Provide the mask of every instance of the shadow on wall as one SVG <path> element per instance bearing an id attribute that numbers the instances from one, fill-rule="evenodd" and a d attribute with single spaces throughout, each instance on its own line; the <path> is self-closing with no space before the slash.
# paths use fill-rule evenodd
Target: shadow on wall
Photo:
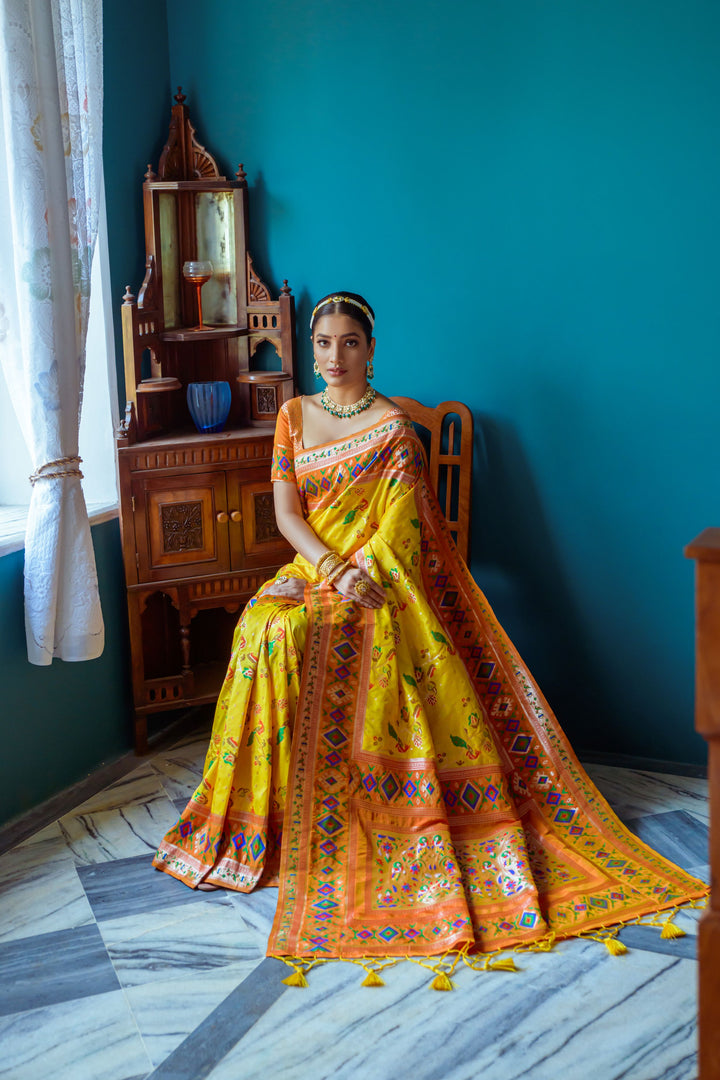
<path id="1" fill-rule="evenodd" d="M 486 415 L 476 415 L 472 520 L 472 573 L 575 747 L 604 751 L 607 746 L 608 717 L 612 715 L 611 703 L 606 696 L 601 675 L 584 644 L 583 621 L 575 604 L 560 557 L 553 542 L 530 468 L 514 427 Z"/>

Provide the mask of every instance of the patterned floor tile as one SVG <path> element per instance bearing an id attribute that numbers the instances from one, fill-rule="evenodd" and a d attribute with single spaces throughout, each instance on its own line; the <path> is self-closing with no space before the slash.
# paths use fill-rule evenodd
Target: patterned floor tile
<path id="1" fill-rule="evenodd" d="M 246 973 L 248 963 L 257 964 L 264 956 L 253 933 L 247 929 L 236 907 L 232 904 L 218 903 L 206 893 L 199 893 L 204 899 L 195 903 L 164 907 L 100 923 L 100 932 L 121 984 L 125 988 L 167 980 L 182 974 L 188 987 L 193 986 L 197 975 L 238 966 Z"/>
<path id="2" fill-rule="evenodd" d="M 264 1080 L 269 1074 L 291 1080 L 353 1080 L 367 1076 L 382 1080 L 412 1075 L 413 1080 L 558 1080 L 659 1080 L 692 1080 L 695 1076 L 695 962 L 640 951 L 616 958 L 595 942 L 564 942 L 553 954 L 524 954 L 516 958 L 522 973 L 475 973 L 463 968 L 455 974 L 455 993 L 437 993 L 430 988 L 432 974 L 408 962 L 384 972 L 386 986 L 370 989 L 361 987 L 362 970 L 350 964 L 328 964 L 310 971 L 307 990 L 290 989 L 265 1011 L 250 1031 L 217 1063 L 207 1080 Z"/>
<path id="3" fill-rule="evenodd" d="M 206 1028 L 211 1021 L 207 1018 L 231 996 L 237 1008 L 246 1010 L 245 997 L 233 993 L 255 970 L 262 961 L 255 960 L 235 963 L 228 966 L 198 973 L 192 972 L 126 989 L 125 994 L 154 1067 L 160 1067 L 180 1045 L 184 1044 L 180 1057 L 183 1069 L 196 1080 L 202 1075 L 196 1049 L 198 1039 L 203 1046 L 207 1044 Z M 209 1046 L 215 1062 L 222 1056 L 222 1044 L 214 1039 Z M 178 1075 L 177 1057 L 171 1069 L 174 1077 Z M 236 1024 L 239 1018 L 235 1015 L 230 1023 Z"/>
<path id="4" fill-rule="evenodd" d="M 62 832 L 76 862 L 82 866 L 128 858 L 145 853 L 151 856 L 156 849 L 159 838 L 174 825 L 177 819 L 174 808 L 157 774 L 148 766 L 140 776 L 125 778 L 87 801 L 76 810 L 60 819 Z"/>
<path id="5" fill-rule="evenodd" d="M 43 829 L 44 839 L 35 838 L 11 850 L 0 857 L 0 942 L 6 942 L 29 936 L 79 927 L 93 922 L 93 915 L 79 879 L 73 858 L 59 830 Z"/>
<path id="6" fill-rule="evenodd" d="M 102 1080 L 141 1080 L 149 1075 L 152 1065 L 122 990 L 111 992 L 37 1008 L 0 1019 L 0 1077 L 4 1080 Z"/>
<path id="7" fill-rule="evenodd" d="M 170 875 L 155 870 L 148 854 L 137 857 L 78 867 L 78 873 L 94 915 L 98 922 L 160 910 L 176 905 L 210 902 L 214 904 L 230 905 L 231 901 L 224 890 L 210 893 L 192 889 Z"/>
<path id="8" fill-rule="evenodd" d="M 695 935 L 701 911 L 680 911 L 674 919 L 688 937 L 662 940 L 659 928 L 625 927 L 620 936 L 631 952 L 613 958 L 601 944 L 585 941 L 562 942 L 551 955 L 524 954 L 516 959 L 522 974 L 455 972 L 456 993 L 438 994 L 430 989 L 431 973 L 405 962 L 385 972 L 386 987 L 362 989 L 363 970 L 340 962 L 313 968 L 303 991 L 282 984 L 288 968 L 263 956 L 277 900 L 276 888 L 248 894 L 199 892 L 151 868 L 151 857 L 160 838 L 175 822 L 200 777 L 209 732 L 202 731 L 144 761 L 133 772 L 0 859 L 0 887 L 4 920 L 0 928 L 0 1077 L 16 1080 L 135 1080 L 149 1076 L 179 1080 L 250 1080 L 282 1075 L 283 1080 L 353 1080 L 366 1074 L 384 1080 L 411 1073 L 413 1080 L 473 1080 L 485 1074 L 496 1080 L 543 1080 L 586 1077 L 588 1060 L 599 1080 L 690 1080 L 695 1074 Z M 667 857 L 695 873 L 707 869 L 707 807 L 704 780 L 591 765 L 595 781 L 629 827 Z"/>
<path id="9" fill-rule="evenodd" d="M 628 819 L 625 823 L 629 829 L 655 850 L 679 866 L 687 870 L 696 865 L 706 863 L 708 858 L 708 828 L 685 810 L 669 810 L 669 811 Z"/>
<path id="10" fill-rule="evenodd" d="M 214 1069 L 227 1053 L 235 1048 L 267 1011 L 289 989 L 282 981 L 288 971 L 281 961 L 266 957 L 214 1010 L 206 1019 L 155 1071 L 152 1080 L 202 1080 L 212 1074 Z M 265 1076 L 282 1075 L 275 1069 L 274 1039 L 265 1046 Z M 245 1079 L 249 1075 L 243 1067 L 236 1064 L 234 1075 L 236 1079 L 241 1076 Z"/>
<path id="11" fill-rule="evenodd" d="M 183 799 L 187 802 L 199 784 L 202 778 L 202 769 L 208 744 L 204 743 L 201 753 L 194 744 L 188 747 L 183 748 L 183 753 L 171 756 L 170 754 L 160 755 L 153 759 L 152 766 L 169 797 L 174 800 Z"/>
<path id="12" fill-rule="evenodd" d="M 94 923 L 89 926 L 39 935 L 0 945 L 0 1015 L 7 1015 L 61 1002 L 99 995 L 121 988 L 97 927 Z"/>
<path id="13" fill-rule="evenodd" d="M 585 769 L 618 815 L 624 821 L 648 814 L 664 812 L 670 809 L 684 810 L 703 821 L 708 822 L 708 788 L 706 779 L 671 775 L 603 765 L 588 764 Z"/>

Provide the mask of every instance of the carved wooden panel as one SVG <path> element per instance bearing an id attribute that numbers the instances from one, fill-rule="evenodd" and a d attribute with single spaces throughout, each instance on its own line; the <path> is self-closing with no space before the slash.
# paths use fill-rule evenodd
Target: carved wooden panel
<path id="1" fill-rule="evenodd" d="M 245 474 L 245 478 L 235 494 L 229 475 L 228 482 L 229 501 L 232 502 L 239 497 L 242 511 L 242 526 L 246 566 L 259 566 L 273 562 L 290 562 L 294 556 L 293 550 L 278 529 L 275 517 L 272 485 L 265 471 L 253 470 Z M 239 470 L 231 474 L 233 480 L 241 475 Z"/>
<path id="2" fill-rule="evenodd" d="M 272 417 L 276 416 L 278 411 L 276 390 L 274 386 L 258 386 L 255 388 L 256 396 L 256 406 L 258 414 Z"/>
<path id="3" fill-rule="evenodd" d="M 160 506 L 163 549 L 166 553 L 203 550 L 203 505 L 202 501 L 165 504 Z"/>
<path id="4" fill-rule="evenodd" d="M 227 503 L 224 471 L 219 471 L 183 477 L 151 474 L 133 479 L 134 516 L 138 558 L 138 581 L 143 582 L 170 580 L 200 573 L 221 573 L 230 569 Z"/>

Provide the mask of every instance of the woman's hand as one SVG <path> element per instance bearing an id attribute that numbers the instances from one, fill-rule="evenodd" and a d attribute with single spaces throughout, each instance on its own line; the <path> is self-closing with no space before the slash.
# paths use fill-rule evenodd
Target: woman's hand
<path id="1" fill-rule="evenodd" d="M 335 588 L 345 598 L 356 602 L 363 606 L 374 609 L 380 608 L 385 602 L 384 590 L 370 578 L 366 572 L 354 567 L 344 572 L 334 583 Z M 367 592 L 364 584 L 361 585 L 361 592 L 357 593 L 357 583 L 367 583 Z"/>
<path id="2" fill-rule="evenodd" d="M 287 575 L 281 575 L 267 588 L 263 590 L 261 596 L 277 596 L 285 598 L 295 602 L 303 602 L 304 598 L 304 591 L 307 584 L 306 580 L 297 576 Z"/>

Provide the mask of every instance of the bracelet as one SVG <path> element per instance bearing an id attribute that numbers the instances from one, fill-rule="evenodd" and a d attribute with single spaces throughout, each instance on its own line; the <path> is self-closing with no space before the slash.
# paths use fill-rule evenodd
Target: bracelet
<path id="1" fill-rule="evenodd" d="M 344 562 L 340 555 L 333 551 L 326 551 L 318 560 L 315 567 L 318 574 L 322 577 L 328 577 L 329 574 Z"/>
<path id="2" fill-rule="evenodd" d="M 336 580 L 340 578 L 350 567 L 350 563 L 346 561 L 340 563 L 340 565 L 332 569 L 326 578 L 328 585 L 333 586 Z"/>
<path id="3" fill-rule="evenodd" d="M 315 568 L 318 573 L 323 576 L 323 567 L 326 562 L 333 560 L 336 554 L 334 551 L 328 549 L 316 560 Z"/>

